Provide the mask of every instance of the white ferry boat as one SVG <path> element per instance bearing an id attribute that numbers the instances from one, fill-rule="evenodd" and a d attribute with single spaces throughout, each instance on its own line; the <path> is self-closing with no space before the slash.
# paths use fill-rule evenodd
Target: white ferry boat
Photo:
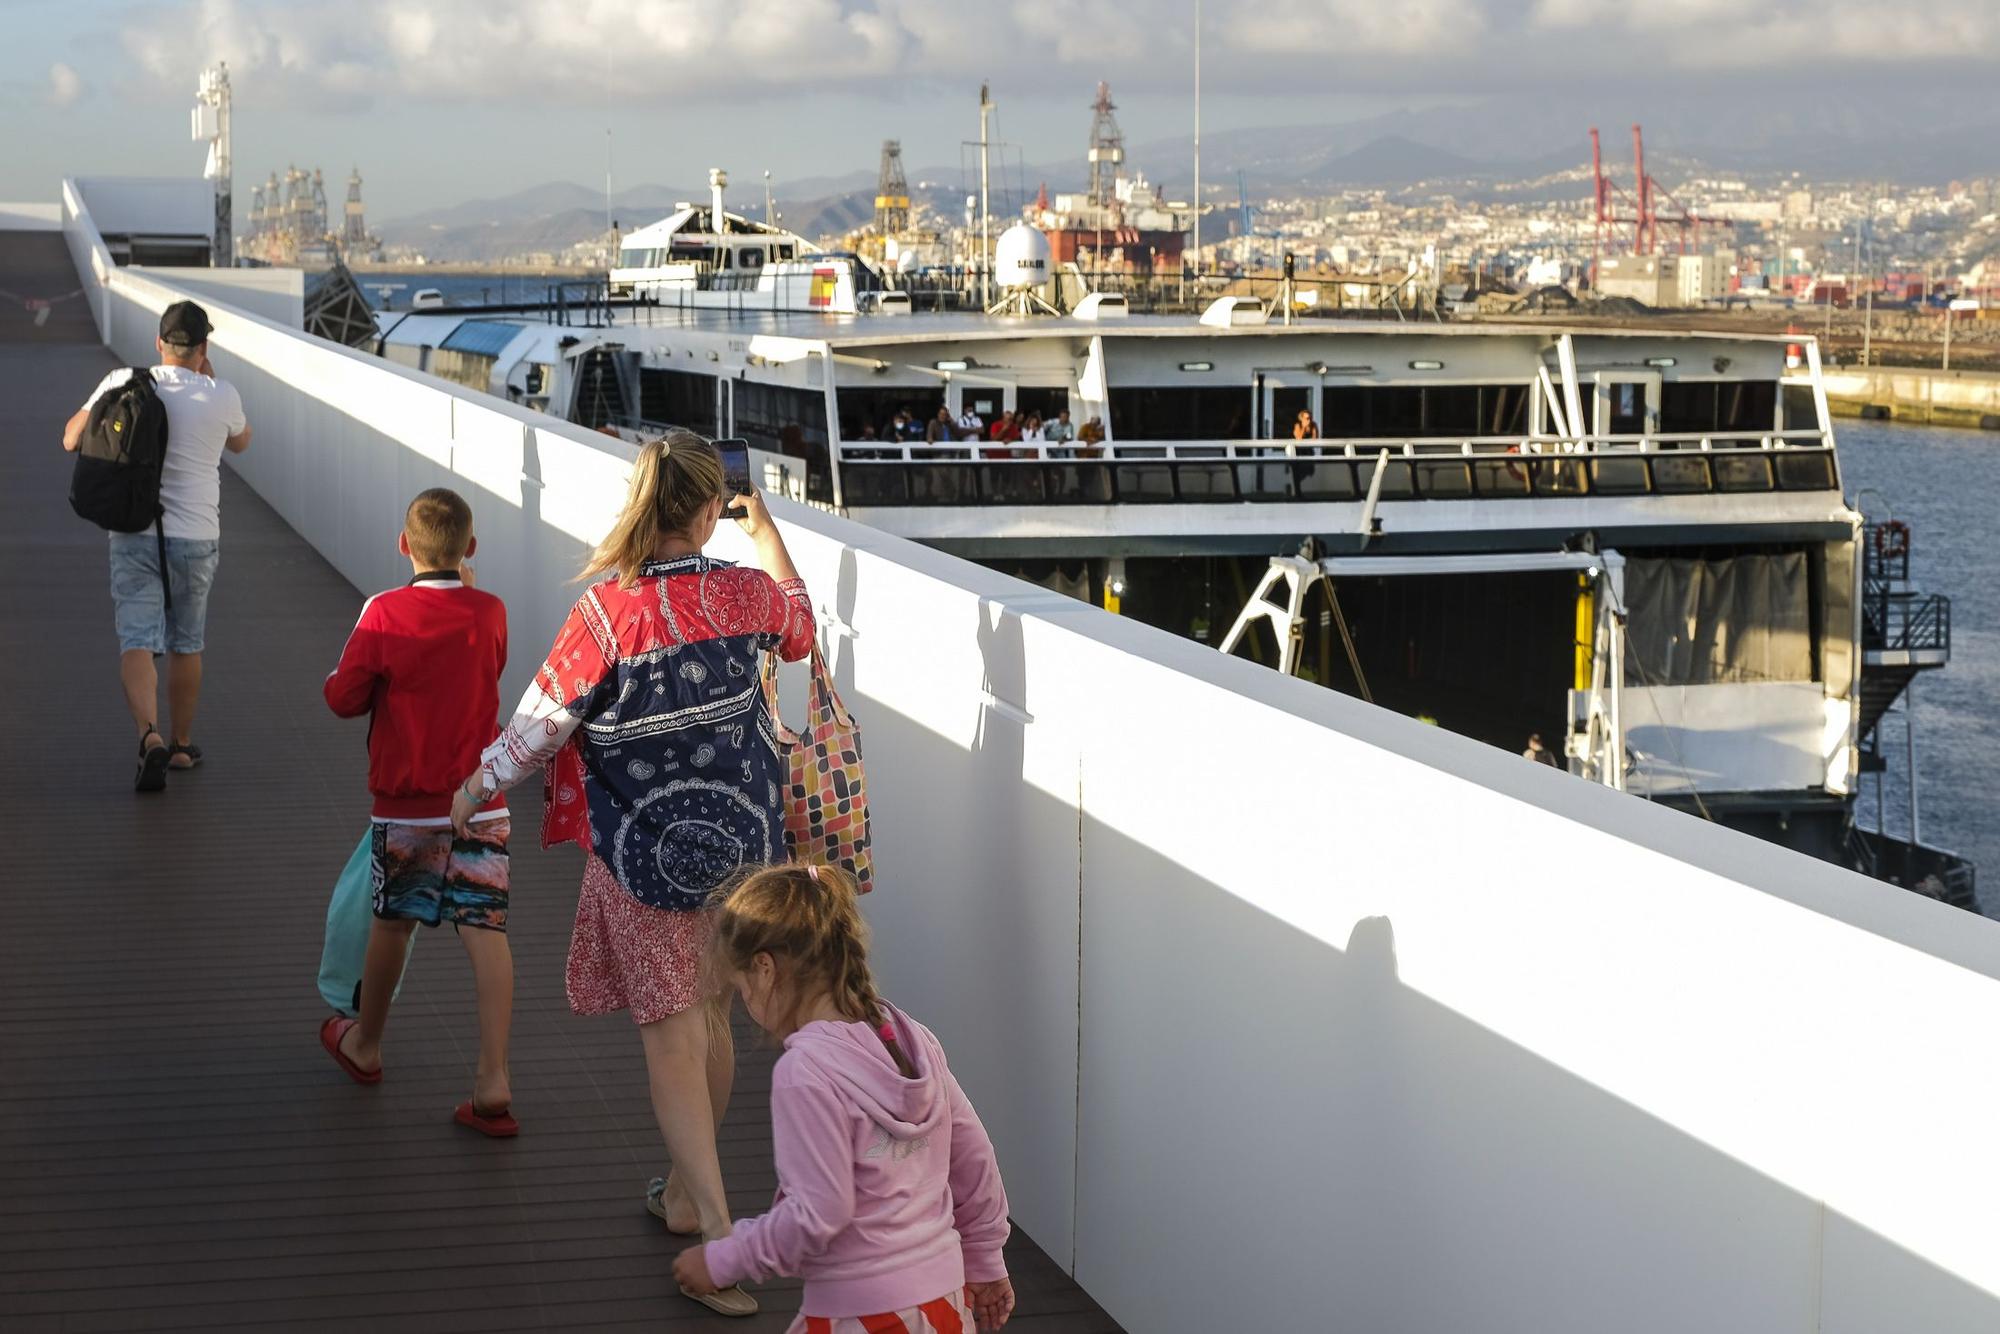
<path id="1" fill-rule="evenodd" d="M 855 255 L 821 255 L 805 237 L 724 210 L 725 171 L 710 169 L 711 199 L 705 204 L 679 203 L 668 217 L 630 233 L 621 242 L 618 261 L 607 277 L 611 299 L 695 309 L 853 314 L 886 289 L 874 270 Z"/>
<path id="2" fill-rule="evenodd" d="M 1814 346 L 1803 374 L 1786 375 L 1786 338 L 1499 323 L 1278 322 L 1256 301 L 1224 296 L 1198 317 L 1127 317 L 1115 298 L 1090 299 L 1066 315 L 897 312 L 650 299 L 647 286 L 675 265 L 649 262 L 612 274 L 631 300 L 555 316 L 467 312 L 382 316 L 382 354 L 633 440 L 671 424 L 750 441 L 766 484 L 862 521 L 1517 752 L 1535 735 L 1573 774 L 1970 904 L 1970 868 L 1948 855 L 1883 842 L 1855 827 L 1855 793 L 1881 716 L 1913 673 L 1942 663 L 1948 651 L 1948 605 L 1899 583 L 1843 489 Z M 705 295 L 784 293 L 781 234 L 697 230 L 678 212 L 648 250 L 693 252 L 723 236 L 764 248 L 754 288 L 713 285 L 731 269 L 711 257 L 693 261 Z M 1101 440 L 991 440 L 1005 414 L 1054 421 L 1063 413 Z"/>

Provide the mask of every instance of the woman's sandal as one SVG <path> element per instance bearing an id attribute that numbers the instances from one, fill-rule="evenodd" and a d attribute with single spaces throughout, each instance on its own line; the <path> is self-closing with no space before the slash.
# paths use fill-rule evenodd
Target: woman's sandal
<path id="1" fill-rule="evenodd" d="M 491 1138 L 512 1138 L 519 1134 L 520 1126 L 507 1107 L 494 1112 L 479 1112 L 473 1101 L 468 1100 L 458 1105 L 454 1113 L 454 1122 Z"/>
<path id="2" fill-rule="evenodd" d="M 183 772 L 197 768 L 202 764 L 203 754 L 200 748 L 192 744 L 172 743 L 168 749 L 168 767 L 176 771 Z M 173 761 L 181 757 L 186 757 L 188 762 L 184 764 L 177 764 Z"/>
<path id="3" fill-rule="evenodd" d="M 150 723 L 139 742 L 139 760 L 134 789 L 140 792 L 155 792 L 164 790 L 170 754 L 164 739 Z M 156 743 L 149 747 L 148 740 Z"/>
<path id="4" fill-rule="evenodd" d="M 695 1226 L 683 1230 L 674 1227 L 669 1220 L 665 1199 L 665 1194 L 668 1183 L 666 1178 L 653 1178 L 649 1183 L 646 1196 L 646 1210 L 660 1220 L 671 1234 L 687 1236 L 697 1235 L 699 1231 L 699 1222 Z"/>
<path id="5" fill-rule="evenodd" d="M 748 1317 L 757 1314 L 760 1308 L 756 1299 L 738 1286 L 721 1289 L 709 1294 L 698 1295 L 681 1285 L 680 1290 L 682 1295 L 705 1306 L 721 1315 L 731 1317 Z"/>

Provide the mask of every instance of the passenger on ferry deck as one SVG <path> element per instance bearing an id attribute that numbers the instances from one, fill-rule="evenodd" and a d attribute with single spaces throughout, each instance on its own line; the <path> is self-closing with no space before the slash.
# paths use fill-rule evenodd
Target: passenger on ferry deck
<path id="1" fill-rule="evenodd" d="M 1040 444 L 1046 441 L 1046 437 L 1043 423 L 1039 414 L 1031 414 L 1022 428 L 1020 439 L 1023 443 Z"/>
<path id="2" fill-rule="evenodd" d="M 957 428 L 947 405 L 941 405 L 936 416 L 927 423 L 924 433 L 925 442 L 932 445 L 953 443 L 957 436 Z"/>
<path id="3" fill-rule="evenodd" d="M 983 436 L 985 429 L 985 422 L 969 405 L 963 408 L 957 419 L 958 438 L 962 440 L 976 440 Z"/>
<path id="4" fill-rule="evenodd" d="M 1318 440 L 1321 436 L 1320 428 L 1309 410 L 1302 410 L 1298 413 L 1293 429 L 1293 439 L 1298 440 Z"/>
<path id="5" fill-rule="evenodd" d="M 1080 448 L 1078 452 L 1080 457 L 1097 457 L 1101 452 L 1100 448 L 1106 437 L 1106 432 L 1101 416 L 1091 416 L 1077 432 L 1078 445 L 1088 448 Z"/>
<path id="6" fill-rule="evenodd" d="M 1067 447 L 1076 437 L 1076 431 L 1071 423 L 1069 409 L 1062 409 L 1056 419 L 1046 424 L 1044 428 L 1045 439 L 1052 446 L 1062 446 L 1049 449 L 1050 456 L 1061 458 L 1073 457 L 1074 451 Z"/>
<path id="7" fill-rule="evenodd" d="M 999 419 L 993 423 L 988 438 L 997 444 L 1012 444 L 1021 440 L 1021 427 L 1013 410 L 1003 410 Z M 1008 449 L 988 449 L 982 451 L 982 456 L 991 459 L 1004 459 L 1013 457 L 1013 451 Z"/>

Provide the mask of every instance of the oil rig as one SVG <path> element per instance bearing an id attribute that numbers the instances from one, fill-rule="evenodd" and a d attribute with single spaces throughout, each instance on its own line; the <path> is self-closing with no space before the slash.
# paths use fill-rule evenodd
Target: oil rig
<path id="1" fill-rule="evenodd" d="M 848 240 L 849 248 L 880 264 L 902 273 L 943 261 L 943 248 L 937 230 L 919 226 L 902 160 L 900 140 L 883 140 L 874 201 L 874 219 Z"/>
<path id="2" fill-rule="evenodd" d="M 277 266 L 316 268 L 328 267 L 338 258 L 348 262 L 372 260 L 380 255 L 380 241 L 366 230 L 361 177 L 357 167 L 350 175 L 342 219 L 338 230 L 333 229 L 322 170 L 316 168 L 309 173 L 293 165 L 281 179 L 274 171 L 265 183 L 253 186 L 246 231 L 237 250 L 253 262 Z"/>
<path id="3" fill-rule="evenodd" d="M 1179 269 L 1195 212 L 1192 205 L 1168 202 L 1142 174 L 1124 172 L 1125 150 L 1108 84 L 1100 81 L 1092 107 L 1093 117 L 1088 147 L 1089 185 L 1086 194 L 1057 194 L 1051 202 L 1045 186 L 1028 212 L 1029 220 L 1048 235 L 1055 264 L 1075 263 L 1086 270 L 1152 273 Z"/>

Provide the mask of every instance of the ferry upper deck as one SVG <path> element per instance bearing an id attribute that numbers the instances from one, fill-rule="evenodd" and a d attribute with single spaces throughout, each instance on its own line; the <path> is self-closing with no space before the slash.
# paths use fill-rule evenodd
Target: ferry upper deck
<path id="1" fill-rule="evenodd" d="M 2000 1140 L 1939 1129 L 2000 1103 L 2000 1072 L 1982 1054 L 2000 1020 L 2000 926 L 1290 678 L 827 512 L 779 499 L 774 504 L 816 605 L 837 679 L 864 732 L 879 882 L 868 908 L 885 992 L 935 1027 L 996 1142 L 1015 1220 L 1053 1262 L 1024 1296 L 1020 1328 L 1440 1330 L 1987 1334 L 2000 1320 Z M 444 1087 L 415 1081 L 363 1107 L 312 1047 L 311 973 L 325 876 L 349 842 L 343 802 L 360 799 L 358 740 L 321 714 L 317 678 L 361 591 L 396 583 L 395 519 L 425 485 L 461 488 L 478 514 L 482 582 L 506 599 L 517 645 L 550 635 L 576 592 L 568 577 L 619 503 L 632 452 L 622 441 L 301 333 L 230 273 L 118 265 L 102 236 L 144 210 L 113 183 L 68 184 L 42 235 L 61 237 L 75 270 L 10 290 L 90 315 L 68 351 L 40 344 L 57 325 L 3 310 L 11 369 L 0 576 L 11 700 L 0 734 L 9 852 L 0 943 L 0 1324 L 15 1330 L 253 1327 L 614 1328 L 674 1318 L 661 1243 L 630 1191 L 650 1153 L 626 1036 L 562 1017 L 550 937 L 523 921 L 520 1077 L 546 1128 L 488 1156 L 415 1129 Z M 213 313 L 215 368 L 241 390 L 258 439 L 230 468 L 212 672 L 210 764 L 156 807 L 132 807 L 98 535 L 65 513 L 55 427 L 107 364 L 147 360 L 163 306 L 192 294 Z M 426 941 L 413 1000 L 432 1020 L 411 1043 L 449 1073 L 470 1015 Z M 560 924 L 564 878 L 524 847 L 520 916 Z M 739 1184 L 768 1186 L 745 1140 Z"/>
<path id="2" fill-rule="evenodd" d="M 1226 299 L 1204 317 L 1002 317 L 963 313 L 831 315 L 640 306 L 609 307 L 586 319 L 541 323 L 525 313 L 433 311 L 379 315 L 381 355 L 597 427 L 643 433 L 670 424 L 742 438 L 783 465 L 796 495 L 827 501 L 873 525 L 975 558 L 1191 552 L 1275 555 L 1310 537 L 1329 547 L 1404 552 L 1548 548 L 1586 530 L 1615 542 L 1828 540 L 1851 530 L 1817 368 L 1788 380 L 1784 337 L 1562 328 L 1556 325 L 1304 320 L 1288 325 Z M 940 410 L 990 426 L 1005 414 L 1100 428 L 1098 440 L 1009 444 L 925 431 Z M 1301 413 L 1314 425 L 1308 438 L 1293 436 Z"/>

